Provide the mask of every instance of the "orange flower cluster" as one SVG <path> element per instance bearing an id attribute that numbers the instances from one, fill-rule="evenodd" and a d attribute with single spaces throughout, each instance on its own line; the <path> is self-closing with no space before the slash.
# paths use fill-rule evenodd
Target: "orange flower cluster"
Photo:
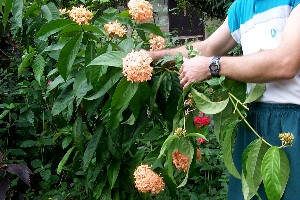
<path id="1" fill-rule="evenodd" d="M 161 50 L 165 48 L 165 39 L 163 37 L 154 35 L 155 34 L 150 34 L 151 39 L 149 40 L 150 46 L 150 51 L 159 50 Z"/>
<path id="2" fill-rule="evenodd" d="M 153 194 L 158 194 L 159 192 L 164 190 L 165 184 L 162 178 L 163 177 L 161 177 L 153 171 L 152 171 L 150 166 L 146 165 L 139 165 L 134 172 L 135 183 L 135 187 L 140 191 L 144 193 L 149 192 L 149 191 Z"/>
<path id="3" fill-rule="evenodd" d="M 81 25 L 82 24 L 88 24 L 88 20 L 92 19 L 93 17 L 93 15 L 91 11 L 89 11 L 86 7 L 85 9 L 82 5 L 79 7 L 75 7 L 73 6 L 71 11 L 69 13 L 69 17 L 74 21 Z"/>
<path id="4" fill-rule="evenodd" d="M 187 171 L 189 167 L 190 163 L 189 164 L 190 159 L 189 157 L 183 154 L 177 149 L 177 150 L 172 153 L 172 156 L 173 162 L 176 168 L 179 170 L 183 169 L 184 172 L 188 172 Z"/>
<path id="5" fill-rule="evenodd" d="M 137 23 L 140 24 L 144 22 L 150 22 L 153 18 L 153 8 L 151 4 L 147 1 L 143 0 L 130 0 L 128 3 L 129 12 L 133 19 L 136 20 Z"/>
<path id="6" fill-rule="evenodd" d="M 126 56 L 123 60 L 123 72 L 124 76 L 126 76 L 128 81 L 135 82 L 143 82 L 151 79 L 153 69 L 150 65 L 152 61 L 152 59 L 149 55 L 145 50 L 141 50 L 139 51 L 133 51 Z"/>
<path id="7" fill-rule="evenodd" d="M 197 148 L 196 151 L 197 151 L 196 160 L 197 162 L 201 162 L 202 158 L 201 152 L 200 148 Z"/>
<path id="8" fill-rule="evenodd" d="M 126 34 L 126 30 L 122 24 L 116 21 L 112 22 L 108 22 L 110 23 L 104 25 L 104 27 L 107 33 L 110 37 L 113 37 L 117 35 L 117 36 L 122 37 Z"/>

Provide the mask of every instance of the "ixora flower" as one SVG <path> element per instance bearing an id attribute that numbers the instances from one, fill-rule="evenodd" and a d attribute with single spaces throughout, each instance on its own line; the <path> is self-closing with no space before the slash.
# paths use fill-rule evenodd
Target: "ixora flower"
<path id="1" fill-rule="evenodd" d="M 116 21 L 112 22 L 108 22 L 110 23 L 104 25 L 104 27 L 108 35 L 111 37 L 117 36 L 122 37 L 126 34 L 126 30 L 122 24 Z"/>
<path id="2" fill-rule="evenodd" d="M 129 12 L 132 17 L 132 19 L 136 20 L 137 23 L 140 24 L 144 22 L 150 22 L 153 18 L 153 8 L 151 4 L 147 1 L 143 0 L 130 0 L 128 3 Z"/>
<path id="3" fill-rule="evenodd" d="M 153 69 L 150 65 L 152 61 L 152 59 L 149 55 L 145 50 L 142 50 L 138 51 L 133 51 L 126 56 L 123 60 L 123 75 L 126 76 L 128 81 L 135 82 L 143 82 L 151 79 Z"/>
<path id="4" fill-rule="evenodd" d="M 93 15 L 91 11 L 90 11 L 86 8 L 81 5 L 80 7 L 75 7 L 73 6 L 71 11 L 69 11 L 69 17 L 74 21 L 81 25 L 82 24 L 88 24 L 88 21 L 93 18 Z"/>
<path id="5" fill-rule="evenodd" d="M 204 138 L 200 137 L 201 138 L 198 138 L 197 142 L 200 144 L 202 144 L 206 142 L 206 140 Z"/>
<path id="6" fill-rule="evenodd" d="M 194 119 L 194 124 L 198 130 L 202 129 L 200 128 L 207 125 L 210 124 L 211 119 L 207 116 L 206 116 L 201 112 L 200 111 L 199 116 L 195 116 Z"/>
<path id="7" fill-rule="evenodd" d="M 163 37 L 152 34 L 150 34 L 151 39 L 149 40 L 150 46 L 150 51 L 159 50 L 161 50 L 165 48 L 165 39 Z"/>
<path id="8" fill-rule="evenodd" d="M 135 183 L 135 187 L 140 191 L 144 193 L 149 192 L 150 192 L 153 194 L 158 194 L 159 192 L 164 190 L 165 184 L 162 178 L 163 177 L 161 177 L 153 171 L 152 171 L 150 166 L 146 165 L 139 165 L 134 172 Z"/>
<path id="9" fill-rule="evenodd" d="M 183 169 L 184 172 L 188 172 L 187 171 L 189 167 L 190 163 L 189 164 L 190 159 L 189 157 L 183 154 L 177 149 L 178 150 L 175 150 L 172 154 L 173 164 L 174 162 L 175 167 L 179 170 Z"/>

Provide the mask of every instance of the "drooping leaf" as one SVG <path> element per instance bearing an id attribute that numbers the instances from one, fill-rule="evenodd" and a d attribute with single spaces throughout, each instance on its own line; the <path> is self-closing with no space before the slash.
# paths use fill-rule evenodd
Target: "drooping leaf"
<path id="1" fill-rule="evenodd" d="M 13 34 L 16 35 L 17 32 L 19 28 L 22 28 L 23 11 L 23 9 L 24 4 L 23 0 L 13 0 L 12 9 L 13 18 L 12 19 L 12 25 L 11 29 Z"/>
<path id="2" fill-rule="evenodd" d="M 277 200 L 279 200 L 281 196 L 282 189 L 282 185 L 283 181 L 282 180 L 280 165 L 280 155 L 279 150 L 277 146 L 273 146 L 269 148 L 269 149 L 265 154 L 262 163 L 262 174 L 265 191 L 267 195 L 268 199 Z"/>
<path id="3" fill-rule="evenodd" d="M 132 38 L 128 38 L 120 42 L 118 46 L 120 49 L 122 51 L 126 53 L 128 53 L 132 52 L 133 48 L 134 50 L 135 45 L 134 40 Z"/>
<path id="4" fill-rule="evenodd" d="M 137 30 L 141 30 L 155 34 L 155 35 L 163 37 L 163 34 L 161 30 L 157 25 L 149 23 L 144 23 L 140 24 L 135 27 Z"/>
<path id="5" fill-rule="evenodd" d="M 91 62 L 88 66 L 93 65 L 107 66 L 118 67 L 122 67 L 123 65 L 123 59 L 126 55 L 126 53 L 118 51 L 111 51 L 113 52 L 108 52 L 97 57 L 93 60 Z"/>
<path id="6" fill-rule="evenodd" d="M 193 98 L 196 104 L 196 106 L 198 109 L 206 114 L 215 114 L 220 112 L 224 110 L 226 107 L 229 101 L 229 98 L 226 99 L 222 101 L 217 102 L 213 102 L 207 97 L 203 94 L 194 89 L 192 89 L 192 92 Z"/>
<path id="7" fill-rule="evenodd" d="M 40 85 L 41 78 L 43 74 L 45 66 L 46 66 L 45 59 L 40 55 L 38 55 L 33 61 L 32 66 L 35 78 Z"/>
<path id="8" fill-rule="evenodd" d="M 253 102 L 262 96 L 266 88 L 266 84 L 252 83 L 252 87 L 250 92 L 249 92 L 248 96 L 245 101 L 244 103 L 249 103 Z"/>
<path id="9" fill-rule="evenodd" d="M 281 191 L 280 198 L 281 198 L 284 192 L 289 178 L 290 172 L 290 168 L 289 161 L 287 157 L 285 152 L 281 149 L 279 149 L 280 157 L 280 166 L 281 182 Z"/>
<path id="10" fill-rule="evenodd" d="M 85 54 L 85 65 L 88 65 L 96 56 L 96 45 L 95 41 L 89 41 L 86 47 Z"/>
<path id="11" fill-rule="evenodd" d="M 118 177 L 120 169 L 121 161 L 122 160 L 118 160 L 114 159 L 114 161 L 113 159 L 109 165 L 108 165 L 107 169 L 107 173 L 109 184 L 110 182 L 111 189 L 113 188 L 116 181 Z"/>
<path id="12" fill-rule="evenodd" d="M 225 127 L 223 128 L 226 130 L 225 133 L 224 141 L 222 143 L 223 156 L 224 162 L 229 172 L 235 177 L 239 179 L 241 179 L 240 173 L 238 172 L 233 161 L 232 154 L 234 145 L 234 141 L 236 134 L 236 126 L 238 122 L 239 121 L 233 121 L 232 123 Z"/>
<path id="13" fill-rule="evenodd" d="M 5 30 L 9 16 L 10 13 L 12 8 L 13 2 L 13 0 L 6 0 L 5 3 L 4 12 L 2 22 Z M 2 8 L 2 5 L 1 6 Z"/>
<path id="14" fill-rule="evenodd" d="M 85 71 L 84 69 L 83 69 L 78 72 L 76 77 L 74 81 L 73 88 L 74 93 L 76 100 L 76 106 L 78 107 L 82 100 L 89 91 L 93 89 L 92 85 L 87 83 L 87 81 Z"/>
<path id="15" fill-rule="evenodd" d="M 83 130 L 82 126 L 83 126 L 82 118 L 80 117 L 78 117 L 73 125 L 72 134 L 72 135 L 74 142 L 76 148 L 81 152 L 83 151 L 83 145 L 81 144 L 83 144 L 82 140 L 83 142 Z"/>
<path id="16" fill-rule="evenodd" d="M 55 20 L 59 18 L 60 16 L 59 10 L 57 8 L 53 2 L 51 2 L 46 5 L 42 5 L 41 8 L 42 14 L 45 19 L 47 19 L 47 21 Z"/>
<path id="17" fill-rule="evenodd" d="M 173 141 L 174 140 L 180 138 L 176 135 L 169 135 L 169 136 L 164 142 L 161 148 L 159 156 L 156 158 L 158 159 L 164 154 L 167 148 Z"/>
<path id="18" fill-rule="evenodd" d="M 166 102 L 169 97 L 172 89 L 172 81 L 173 81 L 170 73 L 166 73 L 165 76 L 164 75 L 160 86 L 160 91 L 162 95 L 165 98 Z"/>
<path id="19" fill-rule="evenodd" d="M 71 70 L 73 63 L 80 48 L 80 47 L 82 40 L 83 35 L 81 32 L 70 39 L 62 49 L 60 53 L 57 65 L 58 65 L 58 70 L 60 74 L 64 79 L 65 81 L 68 77 L 69 73 Z"/>
<path id="20" fill-rule="evenodd" d="M 66 26 L 71 24 L 75 24 L 75 22 L 69 19 L 58 19 L 51 21 L 43 25 L 40 29 L 36 34 L 36 37 L 41 40 L 47 40 L 47 38 L 51 35 L 60 31 Z"/>
<path id="21" fill-rule="evenodd" d="M 107 180 L 107 176 L 101 176 L 101 177 L 98 184 L 96 186 L 94 191 L 93 189 L 93 196 L 95 199 L 99 199 L 101 197 L 103 189 L 105 185 Z"/>
<path id="22" fill-rule="evenodd" d="M 35 52 L 31 52 L 33 53 L 26 54 L 22 56 L 22 62 L 18 68 L 18 76 L 20 76 L 22 72 L 23 72 L 25 68 L 29 66 L 30 61 L 33 57 L 35 54 Z"/>
<path id="23" fill-rule="evenodd" d="M 57 168 L 57 174 L 60 174 L 62 170 L 69 158 L 71 154 L 75 147 L 74 145 L 73 147 L 69 149 L 63 157 L 59 164 Z"/>
<path id="24" fill-rule="evenodd" d="M 75 97 L 74 94 L 72 84 L 70 84 L 66 86 L 66 87 L 57 98 L 53 104 L 52 111 L 51 110 L 52 115 L 57 115 L 59 114 L 69 106 L 69 104 L 73 102 Z"/>
<path id="25" fill-rule="evenodd" d="M 95 132 L 93 135 L 93 136 L 88 143 L 88 144 L 85 150 L 83 160 L 83 170 L 86 171 L 92 159 L 95 155 L 95 154 L 98 144 L 103 132 L 103 126 L 100 126 Z"/>

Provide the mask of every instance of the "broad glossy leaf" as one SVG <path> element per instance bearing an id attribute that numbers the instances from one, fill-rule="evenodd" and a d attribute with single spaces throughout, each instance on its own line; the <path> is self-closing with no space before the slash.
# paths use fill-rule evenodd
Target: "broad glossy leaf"
<path id="1" fill-rule="evenodd" d="M 88 92 L 92 90 L 93 89 L 92 85 L 87 83 L 86 75 L 85 74 L 85 70 L 83 69 L 78 72 L 76 77 L 74 81 L 73 88 L 74 93 L 76 100 L 76 106 L 78 107 L 82 100 Z"/>
<path id="2" fill-rule="evenodd" d="M 46 67 L 45 59 L 40 55 L 38 55 L 34 60 L 32 66 L 35 78 L 40 85 L 40 81 L 44 71 L 45 65 Z"/>
<path id="3" fill-rule="evenodd" d="M 99 199 L 101 197 L 103 189 L 105 185 L 107 180 L 107 176 L 101 176 L 98 184 L 96 185 L 94 190 L 93 191 L 93 196 L 95 199 Z"/>
<path id="4" fill-rule="evenodd" d="M 128 38 L 126 39 L 121 41 L 118 46 L 120 49 L 122 51 L 126 53 L 128 53 L 132 52 L 133 49 L 134 51 L 135 45 L 133 38 Z"/>
<path id="5" fill-rule="evenodd" d="M 281 149 L 279 149 L 280 157 L 280 166 L 281 182 L 281 194 L 280 196 L 281 198 L 284 192 L 289 178 L 290 172 L 290 168 L 289 161 L 287 157 L 285 152 Z"/>
<path id="6" fill-rule="evenodd" d="M 173 141 L 174 140 L 180 138 L 176 135 L 169 135 L 168 137 L 164 142 L 161 148 L 160 153 L 157 159 L 159 159 L 165 152 L 167 148 Z"/>
<path id="7" fill-rule="evenodd" d="M 82 40 L 83 35 L 81 32 L 70 39 L 62 49 L 60 53 L 57 65 L 58 65 L 58 70 L 61 76 L 66 80 L 72 67 L 77 54 L 80 48 L 80 47 Z"/>
<path id="8" fill-rule="evenodd" d="M 58 97 L 53 104 L 52 111 L 51 110 L 52 115 L 56 115 L 60 114 L 63 110 L 65 110 L 74 99 L 75 98 L 72 86 L 71 84 L 67 86 Z"/>
<path id="9" fill-rule="evenodd" d="M 22 28 L 23 11 L 24 4 L 23 0 L 13 0 L 12 11 L 13 16 L 12 21 L 12 26 L 11 28 L 14 35 L 16 34 L 18 29 L 21 28 Z"/>
<path id="10" fill-rule="evenodd" d="M 249 93 L 247 98 L 244 103 L 249 103 L 253 102 L 262 96 L 266 88 L 266 84 L 262 83 L 261 84 L 257 83 L 252 83 L 252 87 L 250 92 Z"/>
<path id="11" fill-rule="evenodd" d="M 96 56 L 96 45 L 95 41 L 89 41 L 86 47 L 85 54 L 85 65 L 88 65 Z"/>
<path id="12" fill-rule="evenodd" d="M 192 92 L 193 98 L 196 104 L 196 106 L 198 109 L 206 114 L 215 114 L 220 112 L 224 110 L 226 107 L 229 101 L 229 97 L 225 100 L 217 102 L 213 102 L 207 97 L 203 94 L 192 88 Z"/>
<path id="13" fill-rule="evenodd" d="M 225 133 L 224 141 L 222 143 L 223 156 L 224 162 L 229 172 L 235 177 L 239 179 L 241 179 L 240 173 L 237 170 L 233 161 L 232 155 L 234 144 L 235 139 L 236 135 L 236 126 L 238 122 L 239 121 L 235 121 L 223 128 L 226 130 Z"/>
<path id="14" fill-rule="evenodd" d="M 88 143 L 84 153 L 83 162 L 83 170 L 86 171 L 92 159 L 95 155 L 95 154 L 98 144 L 103 132 L 103 126 L 100 126 L 95 132 L 93 135 L 93 136 Z"/>
<path id="15" fill-rule="evenodd" d="M 46 5 L 42 5 L 41 8 L 42 13 L 43 17 L 49 21 L 57 19 L 61 16 L 60 15 L 59 11 L 53 2 L 51 2 Z"/>
<path id="16" fill-rule="evenodd" d="M 59 164 L 57 168 L 57 174 L 60 174 L 62 170 L 69 158 L 71 154 L 75 147 L 73 147 L 69 149 L 63 157 Z"/>
<path id="17" fill-rule="evenodd" d="M 149 23 L 143 23 L 141 24 L 140 24 L 135 27 L 137 30 L 141 30 L 152 33 L 158 36 L 162 36 L 163 38 L 163 34 L 161 30 L 157 25 Z"/>
<path id="18" fill-rule="evenodd" d="M 120 169 L 121 161 L 122 160 L 115 160 L 115 159 L 108 165 L 107 169 L 107 173 L 109 184 L 110 182 L 111 189 L 113 188 L 116 181 L 118 177 Z"/>
<path id="19" fill-rule="evenodd" d="M 97 57 L 93 60 L 91 62 L 88 66 L 93 65 L 107 66 L 118 67 L 122 67 L 123 65 L 123 59 L 126 55 L 126 53 L 118 51 L 111 51 L 113 52 L 108 52 L 101 55 Z"/>
<path id="20" fill-rule="evenodd" d="M 153 110 L 156 99 L 156 96 L 161 84 L 164 77 L 165 75 L 166 77 L 167 72 L 164 72 L 163 74 L 158 77 L 160 78 L 155 79 L 155 81 L 152 88 L 152 93 L 150 97 L 150 105 L 149 107 L 151 113 L 152 111 Z"/>
<path id="21" fill-rule="evenodd" d="M 82 118 L 80 117 L 79 117 L 75 120 L 75 124 L 74 122 L 72 130 L 72 135 L 74 142 L 76 148 L 81 152 L 83 151 L 83 130 L 82 126 L 83 126 Z"/>
<path id="22" fill-rule="evenodd" d="M 163 79 L 160 86 L 160 91 L 162 95 L 165 98 L 166 102 L 169 97 L 172 89 L 172 81 L 173 81 L 170 73 L 166 73 L 164 77 L 163 75 Z"/>
<path id="23" fill-rule="evenodd" d="M 58 19 L 49 22 L 43 25 L 39 31 L 37 32 L 36 37 L 41 40 L 47 40 L 47 38 L 51 35 L 60 31 L 66 26 L 71 24 L 75 24 L 75 22 L 69 19 Z"/>
<path id="24" fill-rule="evenodd" d="M 269 149 L 265 154 L 262 163 L 262 174 L 264 186 L 268 199 L 277 200 L 279 200 L 281 196 L 282 188 L 282 179 L 280 165 L 280 155 L 279 150 L 277 146 L 273 146 L 269 148 Z"/>
<path id="25" fill-rule="evenodd" d="M 10 13 L 12 8 L 13 0 L 5 0 L 4 12 L 2 20 L 2 22 L 5 30 L 9 16 Z"/>
<path id="26" fill-rule="evenodd" d="M 18 76 L 20 76 L 20 75 L 24 70 L 25 68 L 29 66 L 30 61 L 33 57 L 35 54 L 35 52 L 31 52 L 33 53 L 26 54 L 22 56 L 22 62 L 18 68 Z"/>
<path id="27" fill-rule="evenodd" d="M 82 25 L 82 27 L 84 31 L 89 32 L 96 33 L 101 35 L 105 35 L 105 34 L 101 29 L 96 26 L 92 25 Z"/>

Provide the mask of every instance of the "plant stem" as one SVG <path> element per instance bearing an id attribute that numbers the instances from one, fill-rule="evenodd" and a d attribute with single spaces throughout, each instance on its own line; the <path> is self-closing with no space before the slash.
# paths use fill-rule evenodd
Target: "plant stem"
<path id="1" fill-rule="evenodd" d="M 265 143 L 269 146 L 271 147 L 272 145 L 266 141 L 263 137 L 261 137 L 249 123 L 245 118 L 238 108 L 236 110 L 241 117 L 242 119 L 254 134 Z M 234 99 L 238 101 L 238 99 L 232 97 L 235 97 L 229 93 L 230 96 L 229 97 L 232 103 L 235 105 Z"/>
<path id="2" fill-rule="evenodd" d="M 232 94 L 229 92 L 228 91 L 229 96 L 233 98 L 233 99 L 247 110 L 248 110 L 250 109 L 237 98 Z"/>

